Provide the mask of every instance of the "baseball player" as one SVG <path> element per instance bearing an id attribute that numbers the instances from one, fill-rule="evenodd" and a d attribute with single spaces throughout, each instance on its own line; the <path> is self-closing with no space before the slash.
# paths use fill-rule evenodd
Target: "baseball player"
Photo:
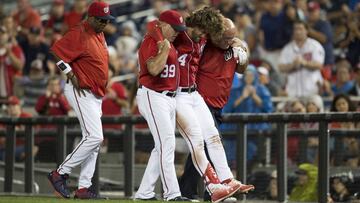
<path id="1" fill-rule="evenodd" d="M 140 69 L 139 78 L 140 85 L 136 97 L 140 114 L 145 118 L 147 122 L 154 140 L 155 146 L 151 153 L 144 175 L 139 188 L 135 196 L 136 199 L 147 200 L 156 199 L 154 191 L 156 181 L 160 173 L 164 193 L 163 194 L 164 199 L 168 201 L 186 201 L 187 199 L 182 197 L 177 180 L 174 163 L 175 137 L 175 114 L 176 102 L 175 98 L 179 80 L 179 65 L 177 60 L 178 56 L 175 48 L 172 43 L 179 32 L 186 30 L 185 22 L 179 13 L 173 10 L 168 10 L 161 13 L 158 22 L 154 28 L 157 32 L 159 36 L 154 36 L 149 34 L 145 35 L 138 52 Z"/>
<path id="2" fill-rule="evenodd" d="M 51 184 L 54 188 L 57 194 L 65 198 L 70 198 L 70 193 L 66 182 L 73 168 L 81 164 L 81 167 L 78 188 L 75 192 L 75 198 L 86 199 L 100 198 L 91 188 L 91 180 L 94 172 L 99 149 L 103 139 L 103 135 L 101 119 L 101 114 L 102 98 L 105 94 L 108 77 L 108 55 L 106 42 L 102 31 L 109 22 L 114 17 L 110 15 L 109 6 L 103 2 L 93 2 L 88 9 L 88 19 L 70 30 L 58 41 L 52 46 L 51 51 L 55 58 L 58 67 L 68 78 L 64 93 L 67 99 L 74 110 L 80 123 L 83 137 L 81 141 L 75 149 L 69 154 L 61 165 L 55 170 L 49 173 L 48 178 Z"/>
<path id="3" fill-rule="evenodd" d="M 242 184 L 234 178 L 232 173 L 228 165 L 224 150 L 219 133 L 214 122 L 212 113 L 216 111 L 219 116 L 222 108 L 227 103 L 234 74 L 235 71 L 243 73 L 248 63 L 248 52 L 241 40 L 235 38 L 236 30 L 235 26 L 230 19 L 224 18 L 223 20 L 224 32 L 219 38 L 217 33 L 210 33 L 210 40 L 205 46 L 196 75 L 196 87 L 202 97 L 198 96 L 188 96 L 198 94 L 197 91 L 187 96 L 196 98 L 193 103 L 196 117 L 199 123 L 201 132 L 204 138 L 210 159 L 213 164 L 221 182 L 230 186 L 236 185 L 240 185 L 239 192 L 244 193 L 254 189 L 254 185 L 248 185 Z M 190 198 L 195 195 L 196 190 L 199 177 L 195 170 L 197 167 L 191 162 L 189 157 L 186 164 L 184 173 L 180 181 L 180 185 L 183 195 Z M 187 129 L 182 133 L 192 132 L 197 129 L 192 128 L 194 121 L 188 122 L 183 119 L 186 115 L 177 110 L 178 118 L 178 123 L 182 124 L 182 128 Z M 203 107 L 205 102 L 209 108 Z M 208 200 L 208 197 L 204 197 L 204 200 Z M 185 118 L 189 119 L 189 115 Z"/>
<path id="4" fill-rule="evenodd" d="M 205 40 L 200 37 L 204 35 L 204 31 L 210 24 L 213 28 L 213 32 L 219 32 L 222 28 L 222 17 L 219 12 L 210 8 L 205 8 L 193 13 L 185 19 L 188 26 L 187 32 L 180 32 L 174 43 L 179 55 L 178 59 L 180 66 L 180 85 L 176 99 L 177 124 L 180 131 L 187 143 L 191 152 L 194 164 L 198 172 L 204 179 L 207 189 L 211 195 L 211 202 L 219 202 L 224 199 L 233 195 L 236 191 L 240 189 L 241 184 L 225 185 L 221 184 L 213 168 L 207 159 L 204 149 L 204 142 L 196 113 L 208 113 L 209 118 L 213 123 L 210 112 L 200 109 L 203 108 L 208 109 L 201 97 L 196 91 L 195 80 L 195 75 L 201 54 L 201 49 L 202 45 L 205 45 Z M 155 185 L 158 174 L 153 173 L 151 177 L 148 180 L 148 184 Z M 148 26 L 148 29 L 153 29 Z M 138 190 L 138 195 L 141 195 Z"/>

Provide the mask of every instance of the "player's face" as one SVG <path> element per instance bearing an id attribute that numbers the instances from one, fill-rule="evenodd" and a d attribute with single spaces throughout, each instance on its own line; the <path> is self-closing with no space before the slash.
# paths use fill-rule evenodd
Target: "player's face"
<path id="1" fill-rule="evenodd" d="M 169 42 L 173 42 L 178 34 L 178 32 L 173 29 L 170 24 L 165 23 L 161 25 L 162 32 L 165 39 L 166 38 Z"/>
<path id="2" fill-rule="evenodd" d="M 200 29 L 201 28 L 195 27 L 193 28 L 188 28 L 189 32 L 190 32 L 189 34 L 191 38 L 194 42 L 199 42 L 202 37 L 205 37 L 205 32 Z"/>
<path id="3" fill-rule="evenodd" d="M 222 36 L 220 37 L 215 36 L 211 36 L 211 39 L 214 44 L 215 45 L 220 48 L 225 50 L 229 48 L 232 44 L 235 37 L 236 31 L 235 27 L 234 29 L 229 29 L 225 31 L 224 32 Z"/>
<path id="4" fill-rule="evenodd" d="M 93 30 L 97 33 L 99 33 L 103 32 L 103 31 L 108 23 L 109 23 L 109 20 L 102 19 L 94 17 L 90 17 L 90 22 L 89 20 L 90 25 L 95 29 Z"/>

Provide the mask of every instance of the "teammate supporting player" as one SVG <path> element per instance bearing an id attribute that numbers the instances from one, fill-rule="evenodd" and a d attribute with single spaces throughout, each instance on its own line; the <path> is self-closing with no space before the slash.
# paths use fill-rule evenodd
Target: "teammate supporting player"
<path id="1" fill-rule="evenodd" d="M 201 59 L 199 69 L 196 75 L 196 82 L 198 91 L 205 101 L 209 108 L 214 118 L 221 114 L 221 110 L 226 103 L 228 99 L 233 78 L 235 71 L 243 73 L 246 68 L 248 61 L 248 54 L 245 46 L 243 42 L 235 37 L 236 31 L 235 25 L 230 19 L 224 18 L 224 26 L 225 30 L 222 35 L 212 34 L 204 49 L 203 55 Z M 214 166 L 219 178 L 222 183 L 230 185 L 241 184 L 240 192 L 247 192 L 254 189 L 254 185 L 245 185 L 234 179 L 233 175 L 227 163 L 225 153 L 218 130 L 215 126 L 214 121 L 211 122 L 206 114 L 197 113 L 198 119 L 208 152 L 210 159 Z M 189 155 L 185 168 L 184 173 L 180 180 L 180 185 L 183 195 L 190 198 L 195 195 L 198 181 L 200 177 L 197 172 Z M 204 200 L 209 200 L 209 197 L 204 197 Z"/>
<path id="2" fill-rule="evenodd" d="M 163 194 L 164 199 L 168 201 L 184 201 L 189 200 L 182 197 L 177 180 L 174 163 L 175 137 L 175 114 L 176 102 L 175 98 L 179 77 L 179 67 L 177 59 L 178 55 L 172 43 L 179 32 L 186 30 L 185 22 L 179 13 L 173 10 L 168 10 L 161 13 L 158 21 L 152 22 L 156 24 L 151 31 L 150 29 L 141 44 L 138 52 L 140 68 L 139 79 L 140 85 L 136 97 L 140 113 L 146 119 L 155 143 L 155 146 L 151 153 L 144 175 L 139 188 L 135 195 L 135 199 L 146 200 L 156 200 L 154 191 L 157 178 L 160 174 L 164 193 Z"/>
<path id="3" fill-rule="evenodd" d="M 83 22 L 69 31 L 58 41 L 52 46 L 51 51 L 55 58 L 58 67 L 68 78 L 64 92 L 67 99 L 74 110 L 80 123 L 83 137 L 79 144 L 57 169 L 48 174 L 48 178 L 51 184 L 54 188 L 57 194 L 65 198 L 70 198 L 70 192 L 67 186 L 67 180 L 74 167 L 81 165 L 78 188 L 75 192 L 75 198 L 86 199 L 96 199 L 100 197 L 91 189 L 91 179 L 92 179 L 100 146 L 103 140 L 103 135 L 101 119 L 101 110 L 102 98 L 105 94 L 105 90 L 108 78 L 108 53 L 103 31 L 105 27 L 114 17 L 110 15 L 109 6 L 103 2 L 93 2 L 89 7 L 87 20 Z"/>

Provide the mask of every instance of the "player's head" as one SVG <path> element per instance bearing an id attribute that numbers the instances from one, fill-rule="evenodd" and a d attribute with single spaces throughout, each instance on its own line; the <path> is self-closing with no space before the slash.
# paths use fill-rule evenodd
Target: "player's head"
<path id="1" fill-rule="evenodd" d="M 199 41 L 202 36 L 209 35 L 216 35 L 216 33 L 221 33 L 223 30 L 223 26 L 222 21 L 223 17 L 220 13 L 220 11 L 210 7 L 205 7 L 191 13 L 187 18 L 186 16 L 186 24 L 189 29 L 187 31 L 191 38 L 195 41 Z"/>
<path id="2" fill-rule="evenodd" d="M 223 23 L 224 31 L 220 34 L 214 35 L 210 35 L 211 40 L 214 45 L 220 48 L 225 50 L 229 48 L 231 46 L 236 35 L 236 28 L 233 22 L 233 21 L 228 18 L 223 18 Z"/>
<path id="3" fill-rule="evenodd" d="M 88 11 L 88 21 L 91 26 L 92 26 L 96 33 L 99 33 L 103 31 L 105 27 L 110 21 L 114 19 L 114 17 L 110 15 L 109 5 L 107 3 L 103 2 L 99 2 L 95 1 L 89 6 Z"/>
<path id="4" fill-rule="evenodd" d="M 167 10 L 163 12 L 162 12 L 159 17 L 159 26 L 161 29 L 162 33 L 164 37 L 165 38 L 171 42 L 174 41 L 178 33 L 186 30 L 187 28 L 184 20 L 180 13 L 174 10 Z"/>
<path id="5" fill-rule="evenodd" d="M 298 20 L 294 22 L 293 27 L 293 37 L 295 41 L 304 41 L 307 37 L 307 33 L 308 33 L 307 29 L 307 25 L 304 21 Z"/>

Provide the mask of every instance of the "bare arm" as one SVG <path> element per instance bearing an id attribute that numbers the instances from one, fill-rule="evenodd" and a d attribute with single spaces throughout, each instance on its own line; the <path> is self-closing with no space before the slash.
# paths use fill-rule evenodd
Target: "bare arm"
<path id="1" fill-rule="evenodd" d="M 313 38 L 318 41 L 322 44 L 324 44 L 327 40 L 327 36 L 324 34 L 320 32 L 315 30 L 316 29 L 310 28 L 308 32 L 309 37 Z"/>
<path id="2" fill-rule="evenodd" d="M 12 52 L 11 47 L 10 45 L 6 48 L 7 54 L 9 56 L 11 63 L 16 70 L 22 70 L 24 66 L 24 64 L 21 60 L 20 58 L 19 58 Z"/>
<path id="3" fill-rule="evenodd" d="M 152 76 L 156 76 L 162 72 L 165 66 L 168 56 L 170 49 L 170 42 L 166 39 L 158 43 L 158 48 L 159 50 L 157 55 L 147 60 L 147 67 L 149 72 Z"/>

